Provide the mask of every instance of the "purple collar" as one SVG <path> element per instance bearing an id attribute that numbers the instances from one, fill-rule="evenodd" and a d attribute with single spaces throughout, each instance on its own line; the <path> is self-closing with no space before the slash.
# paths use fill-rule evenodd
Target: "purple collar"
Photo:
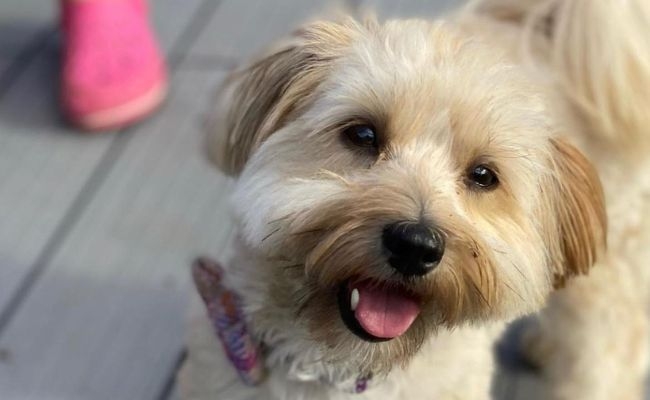
<path id="1" fill-rule="evenodd" d="M 223 284 L 224 269 L 216 262 L 206 257 L 196 259 L 192 267 L 192 274 L 195 285 L 206 306 L 208 315 L 213 325 L 215 333 L 219 339 L 227 356 L 240 377 L 246 385 L 255 386 L 263 382 L 266 377 L 267 373 L 263 360 L 262 344 L 255 340 L 249 331 L 243 310 L 241 297 Z M 355 393 L 362 393 L 367 389 L 370 378 L 364 377 L 357 378 L 351 391 Z"/>

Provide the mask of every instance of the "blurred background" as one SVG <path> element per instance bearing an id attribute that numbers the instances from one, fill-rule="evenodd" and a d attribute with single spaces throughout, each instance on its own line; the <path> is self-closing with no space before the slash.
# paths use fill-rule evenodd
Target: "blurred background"
<path id="1" fill-rule="evenodd" d="M 209 106 L 212 91 L 228 70 L 266 44 L 331 6 L 331 2 L 320 0 L 151 0 L 151 18 L 169 68 L 170 94 L 161 109 L 144 122 L 111 132 L 86 134 L 67 126 L 60 115 L 58 100 L 61 36 L 59 30 L 57 0 L 0 0 L 0 399 L 152 399 L 175 399 L 174 375 L 183 358 L 188 304 L 193 292 L 188 271 L 191 260 L 199 254 L 221 255 L 229 229 L 226 199 L 229 187 L 225 179 L 204 160 L 201 148 L 201 117 Z M 345 0 L 345 4 L 353 10 L 363 7 L 374 7 L 380 16 L 434 16 L 458 2 L 451 0 Z M 535 390 L 535 375 L 513 371 L 501 374 L 494 387 L 497 399 L 531 399 Z"/>

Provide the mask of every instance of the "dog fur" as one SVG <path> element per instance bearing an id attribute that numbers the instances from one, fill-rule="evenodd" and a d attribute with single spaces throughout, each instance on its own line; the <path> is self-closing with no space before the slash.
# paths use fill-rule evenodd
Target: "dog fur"
<path id="1" fill-rule="evenodd" d="M 265 56 L 232 75 L 225 84 L 212 117 L 209 151 L 222 170 L 236 178 L 233 200 L 236 231 L 227 263 L 226 283 L 243 296 L 252 331 L 267 349 L 265 362 L 271 374 L 261 386 L 245 387 L 223 354 L 205 317 L 193 322 L 188 358 L 179 377 L 185 399 L 489 399 L 493 367 L 492 347 L 506 323 L 522 315 L 540 312 L 526 332 L 521 346 L 531 360 L 544 367 L 549 399 L 641 399 L 647 364 L 649 270 L 643 264 L 650 251 L 650 178 L 647 174 L 650 116 L 650 4 L 643 0 L 612 2 L 580 0 L 479 0 L 439 21 L 404 20 L 381 23 L 370 17 L 361 22 L 348 18 L 307 24 Z M 368 342 L 351 333 L 339 317 L 336 290 L 344 281 L 358 277 L 392 285 L 397 279 L 379 243 L 383 226 L 402 220 L 425 221 L 444 233 L 447 245 L 440 265 L 425 277 L 399 281 L 422 300 L 422 312 L 407 332 L 387 342 Z M 376 148 L 355 147 L 340 133 L 357 124 L 372 124 L 380 138 Z M 500 185 L 487 191 L 468 182 L 467 172 L 480 163 L 495 169 Z M 344 389 L 364 374 L 373 374 L 373 387 L 361 394 L 348 394 Z"/>

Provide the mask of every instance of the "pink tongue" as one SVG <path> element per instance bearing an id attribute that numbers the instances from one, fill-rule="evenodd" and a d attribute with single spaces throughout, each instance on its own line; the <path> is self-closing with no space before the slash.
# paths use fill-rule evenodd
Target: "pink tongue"
<path id="1" fill-rule="evenodd" d="M 352 289 L 356 288 L 359 292 L 359 301 L 355 311 L 355 316 L 357 320 L 366 332 L 378 338 L 383 338 L 390 339 L 401 335 L 406 332 L 421 311 L 418 302 L 400 291 L 383 287 L 371 286 L 369 282 L 356 283 Z"/>

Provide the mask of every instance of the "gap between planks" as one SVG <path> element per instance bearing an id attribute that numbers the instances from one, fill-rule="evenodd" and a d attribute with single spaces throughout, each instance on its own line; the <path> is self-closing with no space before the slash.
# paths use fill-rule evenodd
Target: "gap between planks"
<path id="1" fill-rule="evenodd" d="M 66 239 L 68 234 L 76 224 L 79 218 L 95 198 L 97 192 L 128 144 L 132 135 L 128 134 L 136 127 L 129 127 L 119 131 L 112 140 L 110 145 L 88 178 L 54 230 L 50 238 L 27 273 L 18 286 L 0 314 L 0 336 L 14 317 L 40 277 L 47 268 L 49 261 L 56 253 Z M 221 0 L 203 0 L 178 38 L 172 46 L 169 54 L 175 57 L 169 57 L 169 68 L 172 74 L 176 73 L 182 66 L 190 50 L 192 44 L 199 36 L 221 3 Z M 54 31 L 49 28 L 39 34 L 19 55 L 16 60 L 0 78 L 0 98 L 19 76 L 25 70 L 24 66 L 33 60 L 42 51 L 47 47 L 48 42 Z"/>

